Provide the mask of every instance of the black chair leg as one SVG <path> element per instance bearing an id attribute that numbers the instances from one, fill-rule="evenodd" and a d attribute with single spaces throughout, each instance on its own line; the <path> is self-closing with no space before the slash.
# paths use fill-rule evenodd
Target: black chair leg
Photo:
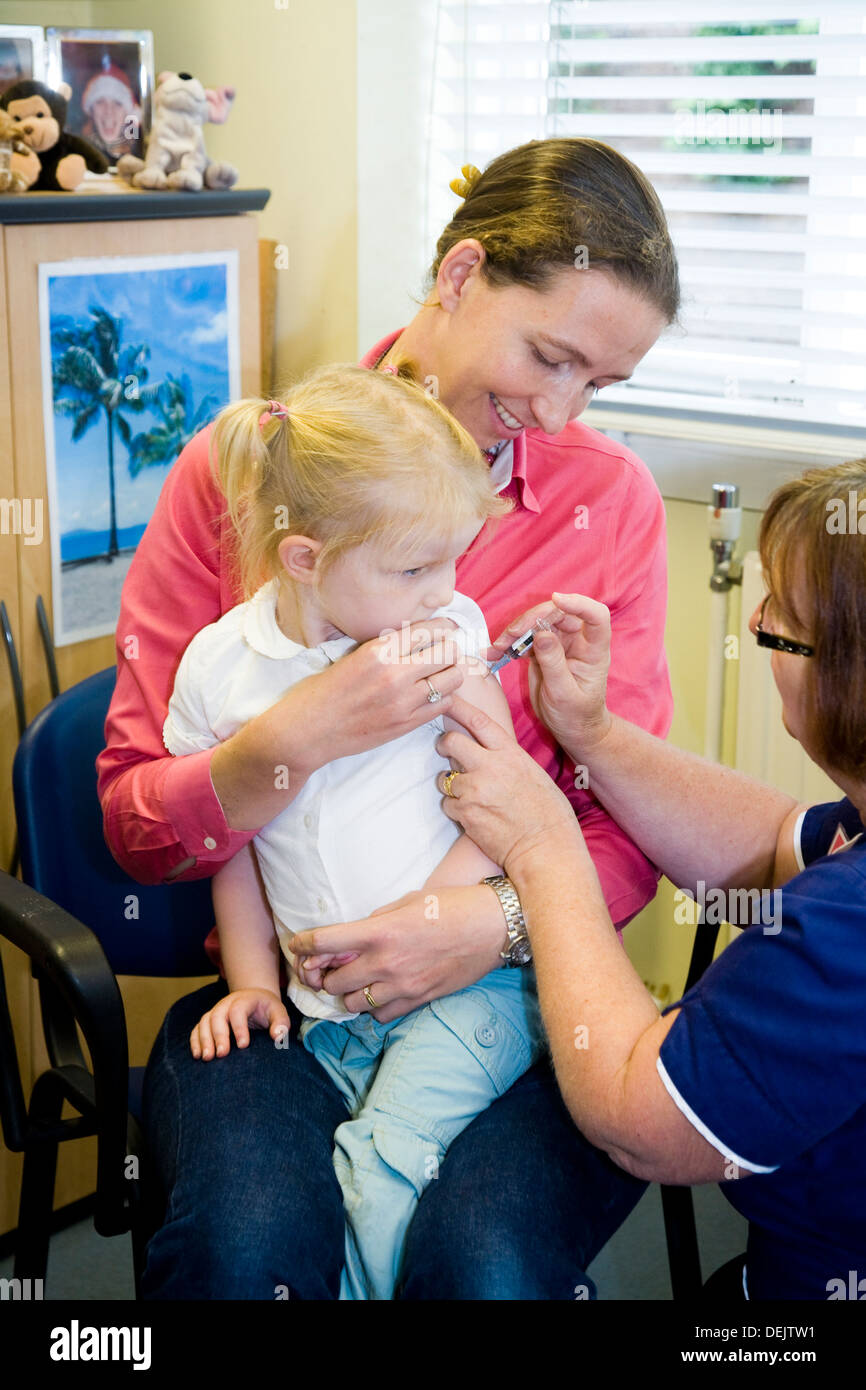
<path id="1" fill-rule="evenodd" d="M 35 1137 L 26 1147 L 24 1157 L 13 1273 L 15 1278 L 45 1279 L 52 1219 L 58 1148 L 58 1139 Z M 43 1125 L 47 1136 L 58 1129 L 64 1097 L 50 1072 L 45 1072 L 35 1083 L 28 1112 L 29 1127 L 37 1136 Z"/>
<path id="2" fill-rule="evenodd" d="M 661 1191 L 673 1300 L 678 1301 L 700 1297 L 702 1278 L 691 1188 L 686 1187 L 672 1187 L 662 1185 Z"/>
<path id="3" fill-rule="evenodd" d="M 715 923 L 709 923 L 701 916 L 697 924 L 688 974 L 683 993 L 687 993 L 697 982 L 712 963 L 720 927 Z"/>
<path id="4" fill-rule="evenodd" d="M 661 1186 L 661 1192 L 673 1298 L 678 1301 L 697 1298 L 701 1295 L 702 1279 L 692 1193 L 690 1187 Z M 712 962 L 719 931 L 719 925 L 707 923 L 701 914 L 697 925 L 684 993 L 688 992 L 697 982 Z"/>
<path id="5" fill-rule="evenodd" d="M 744 1252 L 725 1263 L 709 1277 L 703 1288 L 701 1297 L 707 1301 L 743 1303 L 747 1302 L 743 1284 L 743 1272 L 747 1254 Z"/>

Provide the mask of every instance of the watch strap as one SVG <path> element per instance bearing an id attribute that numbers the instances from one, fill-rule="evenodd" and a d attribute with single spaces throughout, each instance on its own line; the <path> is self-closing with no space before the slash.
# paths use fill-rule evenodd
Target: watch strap
<path id="1" fill-rule="evenodd" d="M 508 967 L 519 967 L 528 964 L 532 958 L 526 922 L 517 892 L 507 875 L 494 875 L 483 879 L 482 882 L 490 886 L 497 895 L 505 917 L 507 932 L 506 948 L 500 954 L 504 965 Z"/>

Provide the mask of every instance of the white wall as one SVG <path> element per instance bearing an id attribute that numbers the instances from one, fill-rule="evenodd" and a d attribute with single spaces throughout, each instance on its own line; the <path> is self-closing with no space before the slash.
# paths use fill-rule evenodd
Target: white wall
<path id="1" fill-rule="evenodd" d="M 357 0 L 358 29 L 357 126 L 358 206 L 358 355 L 392 329 L 406 325 L 424 299 L 423 281 L 435 248 L 424 244 L 426 180 L 426 141 L 435 36 L 436 4 L 400 0 Z"/>
<path id="2" fill-rule="evenodd" d="M 356 0 L 256 0 L 90 0 L 88 18 L 77 22 L 114 28 L 148 28 L 154 31 L 155 69 L 190 70 L 208 86 L 232 85 L 238 89 L 235 104 L 226 125 L 205 127 L 209 152 L 238 166 L 240 187 L 269 187 L 272 198 L 259 218 L 260 236 L 286 245 L 290 264 L 278 274 L 276 380 L 294 376 L 319 362 L 355 359 L 357 334 L 356 212 Z M 53 3 L 24 6 L 32 22 L 53 23 L 60 8 Z"/>

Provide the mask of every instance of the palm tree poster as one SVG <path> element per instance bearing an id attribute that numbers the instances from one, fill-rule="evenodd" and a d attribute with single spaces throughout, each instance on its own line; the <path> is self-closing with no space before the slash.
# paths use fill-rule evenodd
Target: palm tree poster
<path id="1" fill-rule="evenodd" d="M 114 632 L 122 585 L 168 472 L 184 445 L 230 400 L 240 395 L 237 251 L 198 254 L 80 259 L 39 265 L 39 294 L 48 498 L 52 561 L 54 641 L 59 646 Z"/>

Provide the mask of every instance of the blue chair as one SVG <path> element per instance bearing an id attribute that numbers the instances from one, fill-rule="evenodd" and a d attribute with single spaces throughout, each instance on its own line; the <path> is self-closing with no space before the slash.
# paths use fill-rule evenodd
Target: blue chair
<path id="1" fill-rule="evenodd" d="M 175 885 L 144 886 L 126 877 L 104 844 L 94 762 L 104 743 L 104 723 L 115 682 L 114 667 L 86 679 L 51 702 L 26 729 L 15 755 L 13 785 L 24 883 L 0 874 L 0 933 L 29 956 L 39 990 L 49 1069 L 35 1080 L 29 1104 L 25 1103 L 0 964 L 0 1113 L 6 1147 L 24 1155 L 14 1273 L 19 1278 L 45 1278 L 59 1143 L 96 1133 L 98 1150 L 94 1224 L 100 1235 L 132 1233 L 137 1291 L 146 1240 L 158 1223 L 162 1197 L 149 1178 L 140 1125 L 143 1068 L 129 1069 L 126 1021 L 116 975 L 180 977 L 215 973 L 202 945 L 213 921 L 209 878 Z M 89 1069 L 75 1032 L 79 1024 L 93 1062 Z M 74 1118 L 60 1119 L 64 1099 L 78 1112 Z"/>

